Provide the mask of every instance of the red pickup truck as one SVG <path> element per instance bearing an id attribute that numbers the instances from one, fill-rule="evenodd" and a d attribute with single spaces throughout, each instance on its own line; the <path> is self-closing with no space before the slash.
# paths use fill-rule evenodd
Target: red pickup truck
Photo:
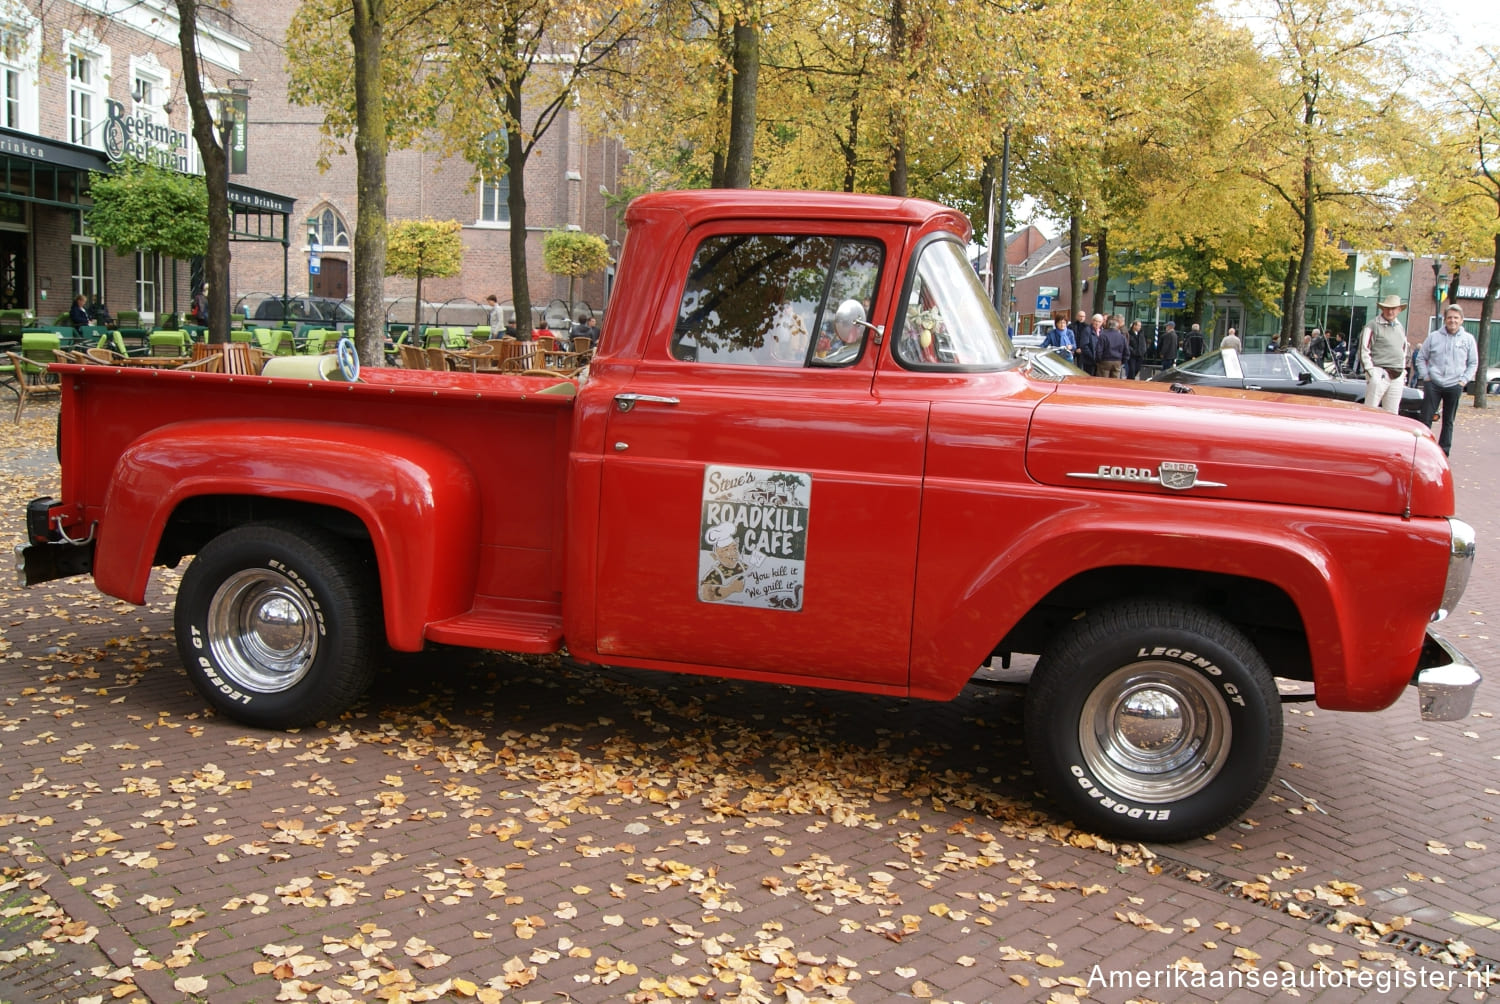
<path id="1" fill-rule="evenodd" d="M 964 254 L 969 227 L 961 213 L 919 200 L 819 193 L 701 192 L 647 194 L 631 203 L 617 290 L 592 365 L 577 378 L 370 369 L 353 380 L 323 379 L 334 367 L 245 375 L 62 365 L 61 498 L 32 502 L 19 566 L 28 583 L 89 572 L 102 592 L 141 604 L 153 569 L 191 556 L 175 606 L 176 641 L 190 677 L 214 708 L 251 726 L 294 727 L 337 716 L 363 693 L 383 646 L 410 652 L 432 643 L 536 653 L 562 650 L 578 661 L 944 700 L 955 696 L 980 668 L 1018 652 L 1038 654 L 1024 704 L 1029 757 L 1053 797 L 1078 823 L 1139 839 L 1182 840 L 1234 821 L 1261 793 L 1280 754 L 1279 677 L 1312 682 L 1322 708 L 1380 710 L 1417 682 L 1426 718 L 1464 718 L 1480 676 L 1428 627 L 1458 601 L 1473 562 L 1474 532 L 1454 516 L 1453 476 L 1428 430 L 1378 411 L 1251 394 L 1083 378 L 1045 379 L 1016 357 Z"/>

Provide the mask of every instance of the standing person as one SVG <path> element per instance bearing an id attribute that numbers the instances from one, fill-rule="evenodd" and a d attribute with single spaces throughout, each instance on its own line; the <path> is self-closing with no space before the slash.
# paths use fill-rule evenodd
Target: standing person
<path id="1" fill-rule="evenodd" d="M 1311 331 L 1308 340 L 1308 346 L 1304 353 L 1321 368 L 1331 355 L 1327 340 L 1318 328 L 1314 327 Z"/>
<path id="2" fill-rule="evenodd" d="M 1096 376 L 1117 379 L 1121 377 L 1125 357 L 1128 352 L 1128 340 L 1119 327 L 1119 317 L 1111 316 L 1097 335 L 1098 342 L 1096 352 Z"/>
<path id="3" fill-rule="evenodd" d="M 1220 344 L 1220 349 L 1232 349 L 1238 352 L 1242 350 L 1242 342 L 1237 333 L 1237 329 L 1233 327 L 1229 327 Z"/>
<path id="4" fill-rule="evenodd" d="M 1095 313 L 1081 330 L 1075 332 L 1077 347 L 1075 363 L 1089 375 L 1095 375 L 1096 371 L 1099 337 L 1103 329 L 1103 315 Z"/>
<path id="5" fill-rule="evenodd" d="M 1366 374 L 1366 406 L 1381 408 L 1393 414 L 1398 413 L 1404 382 L 1407 344 L 1404 325 L 1396 318 L 1405 304 L 1397 294 L 1389 294 L 1377 303 L 1379 316 L 1363 329 L 1359 337 L 1359 357 Z"/>
<path id="6" fill-rule="evenodd" d="M 1174 321 L 1167 321 L 1159 338 L 1159 347 L 1161 358 L 1161 369 L 1165 370 L 1173 368 L 1176 364 L 1178 349 L 1178 337 Z"/>
<path id="7" fill-rule="evenodd" d="M 1075 359 L 1076 341 L 1073 331 L 1065 322 L 1055 323 L 1053 327 L 1049 329 L 1043 340 L 1043 348 L 1055 348 L 1058 356 L 1072 363 Z"/>
<path id="8" fill-rule="evenodd" d="M 206 327 L 209 325 L 209 315 L 208 286 L 206 282 L 192 298 L 190 309 L 190 317 L 194 324 Z"/>
<path id="9" fill-rule="evenodd" d="M 1149 351 L 1148 339 L 1143 329 L 1142 321 L 1136 320 L 1131 323 L 1127 336 L 1130 350 L 1127 356 L 1125 378 L 1132 380 L 1137 379 L 1145 358 Z"/>
<path id="10" fill-rule="evenodd" d="M 1194 323 L 1185 339 L 1184 352 L 1187 359 L 1192 359 L 1202 355 L 1205 350 L 1204 337 L 1199 323 Z"/>
<path id="11" fill-rule="evenodd" d="M 1442 421 L 1439 443 L 1445 455 L 1449 455 L 1458 406 L 1464 387 L 1475 377 L 1478 367 L 1478 352 L 1474 337 L 1464 329 L 1464 315 L 1461 307 L 1452 303 L 1444 310 L 1442 327 L 1430 333 L 1415 354 L 1415 365 L 1424 393 L 1422 421 L 1430 427 L 1441 401 Z"/>
<path id="12" fill-rule="evenodd" d="M 487 321 L 492 337 L 500 337 L 505 328 L 502 309 L 501 310 L 496 294 L 489 294 L 486 298 Z"/>

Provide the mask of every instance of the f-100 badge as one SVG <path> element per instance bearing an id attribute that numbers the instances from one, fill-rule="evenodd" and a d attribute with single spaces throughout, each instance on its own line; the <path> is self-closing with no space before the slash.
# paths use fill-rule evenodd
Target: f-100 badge
<path id="1" fill-rule="evenodd" d="M 1226 487 L 1225 483 L 1198 480 L 1198 467 L 1193 463 L 1178 462 L 1162 462 L 1158 468 L 1102 464 L 1093 472 L 1070 472 L 1067 476 L 1073 478 L 1144 484 L 1158 484 L 1165 488 L 1180 491 L 1197 487 L 1204 488 Z"/>

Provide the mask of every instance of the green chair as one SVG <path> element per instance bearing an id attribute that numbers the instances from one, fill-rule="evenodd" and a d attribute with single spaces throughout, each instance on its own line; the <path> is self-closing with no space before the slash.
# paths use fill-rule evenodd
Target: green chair
<path id="1" fill-rule="evenodd" d="M 123 310 L 118 313 L 116 323 L 119 328 L 137 329 L 141 327 L 139 311 L 131 310 Z"/>
<path id="2" fill-rule="evenodd" d="M 308 355 L 318 355 L 332 350 L 338 340 L 338 332 L 322 328 L 318 328 L 307 331 L 303 345 L 302 352 Z"/>
<path id="3" fill-rule="evenodd" d="M 121 356 L 141 355 L 145 353 L 145 349 L 132 350 L 127 347 L 122 333 L 118 330 L 104 329 L 95 347 L 112 351 Z"/>
<path id="4" fill-rule="evenodd" d="M 469 346 L 468 335 L 462 327 L 456 326 L 450 326 L 445 329 L 445 335 L 442 348 L 459 351 L 466 350 Z"/>
<path id="5" fill-rule="evenodd" d="M 280 329 L 262 328 L 254 328 L 255 343 L 264 351 L 272 355 L 291 355 L 295 353 L 295 347 L 291 331 Z"/>
<path id="6" fill-rule="evenodd" d="M 190 339 L 185 331 L 179 330 L 163 330 L 151 332 L 148 336 L 149 354 L 153 356 L 184 357 L 188 355 Z"/>
<path id="7" fill-rule="evenodd" d="M 253 329 L 241 328 L 232 328 L 229 333 L 230 342 L 251 343 L 255 343 L 256 339 Z"/>
<path id="8" fill-rule="evenodd" d="M 474 327 L 470 333 L 471 339 L 475 341 L 487 341 L 491 338 L 492 330 L 490 326 L 486 325 L 480 325 Z"/>

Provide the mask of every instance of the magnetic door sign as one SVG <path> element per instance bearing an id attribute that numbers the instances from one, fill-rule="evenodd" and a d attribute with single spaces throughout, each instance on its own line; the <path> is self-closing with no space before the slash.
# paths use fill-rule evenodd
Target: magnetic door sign
<path id="1" fill-rule="evenodd" d="M 700 601 L 796 612 L 802 608 L 812 477 L 806 473 L 710 465 L 706 466 L 701 514 L 698 597 Z"/>

